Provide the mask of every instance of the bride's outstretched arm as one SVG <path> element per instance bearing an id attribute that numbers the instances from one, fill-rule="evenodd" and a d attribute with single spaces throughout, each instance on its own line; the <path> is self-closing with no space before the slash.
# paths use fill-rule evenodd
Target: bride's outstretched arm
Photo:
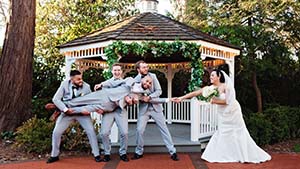
<path id="1" fill-rule="evenodd" d="M 202 94 L 202 88 L 193 92 L 191 92 L 187 94 L 177 98 L 172 98 L 171 101 L 180 102 L 185 99 L 187 99 L 198 96 Z"/>

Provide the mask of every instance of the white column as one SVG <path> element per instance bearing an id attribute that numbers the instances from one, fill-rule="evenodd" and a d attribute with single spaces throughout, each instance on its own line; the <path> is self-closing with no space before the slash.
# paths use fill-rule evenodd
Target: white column
<path id="1" fill-rule="evenodd" d="M 195 97 L 191 99 L 191 141 L 199 141 L 200 129 L 200 117 L 198 101 Z"/>
<path id="2" fill-rule="evenodd" d="M 235 76 L 234 67 L 234 59 L 230 59 L 232 60 L 226 60 L 225 63 L 227 63 L 229 66 L 229 76 L 231 79 L 233 83 L 234 86 L 234 74 Z"/>
<path id="3" fill-rule="evenodd" d="M 119 135 L 118 131 L 119 133 L 118 128 L 115 122 L 114 122 L 113 126 L 112 126 L 110 138 L 112 143 L 117 143 L 118 141 L 118 133 Z"/>
<path id="4" fill-rule="evenodd" d="M 168 63 L 167 77 L 168 87 L 167 85 L 168 91 L 168 98 L 171 98 L 172 96 L 172 75 L 173 77 L 172 73 L 173 75 L 172 70 L 171 63 Z M 172 104 L 173 103 L 169 102 L 167 104 L 167 123 L 170 124 L 172 123 Z"/>
<path id="5" fill-rule="evenodd" d="M 70 78 L 70 73 L 72 66 L 73 62 L 74 63 L 76 59 L 69 57 L 71 56 L 66 56 L 65 59 L 65 78 L 68 79 Z"/>

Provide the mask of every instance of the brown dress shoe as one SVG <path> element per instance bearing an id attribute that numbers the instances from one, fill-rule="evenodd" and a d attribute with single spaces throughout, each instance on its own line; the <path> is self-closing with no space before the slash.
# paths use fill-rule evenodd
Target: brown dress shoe
<path id="1" fill-rule="evenodd" d="M 57 109 L 56 105 L 52 103 L 49 103 L 45 105 L 45 108 L 48 110 L 53 110 Z"/>
<path id="2" fill-rule="evenodd" d="M 52 121 L 56 121 L 59 115 L 61 114 L 60 111 L 56 110 L 57 111 L 53 111 L 55 112 L 51 115 L 50 120 Z"/>

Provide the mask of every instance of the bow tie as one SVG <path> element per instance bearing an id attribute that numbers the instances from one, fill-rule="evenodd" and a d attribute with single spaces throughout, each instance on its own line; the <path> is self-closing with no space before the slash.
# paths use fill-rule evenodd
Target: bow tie
<path id="1" fill-rule="evenodd" d="M 141 78 L 145 78 L 143 77 L 147 76 L 147 73 L 146 75 L 141 75 Z"/>
<path id="2" fill-rule="evenodd" d="M 72 86 L 72 89 L 77 89 L 77 90 L 81 87 L 76 86 Z"/>

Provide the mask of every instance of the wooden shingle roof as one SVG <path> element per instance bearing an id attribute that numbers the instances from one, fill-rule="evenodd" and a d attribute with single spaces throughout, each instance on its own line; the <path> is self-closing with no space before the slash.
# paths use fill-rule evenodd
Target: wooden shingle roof
<path id="1" fill-rule="evenodd" d="M 68 42 L 59 46 L 61 48 L 77 46 L 108 41 L 111 40 L 125 40 L 142 41 L 155 40 L 166 41 L 183 40 L 187 40 L 194 41 L 201 40 L 224 46 L 236 49 L 240 49 L 239 48 L 225 41 L 202 32 L 191 27 L 160 14 L 156 13 L 142 13 L 137 15 L 133 16 L 121 21 L 81 37 Z"/>

